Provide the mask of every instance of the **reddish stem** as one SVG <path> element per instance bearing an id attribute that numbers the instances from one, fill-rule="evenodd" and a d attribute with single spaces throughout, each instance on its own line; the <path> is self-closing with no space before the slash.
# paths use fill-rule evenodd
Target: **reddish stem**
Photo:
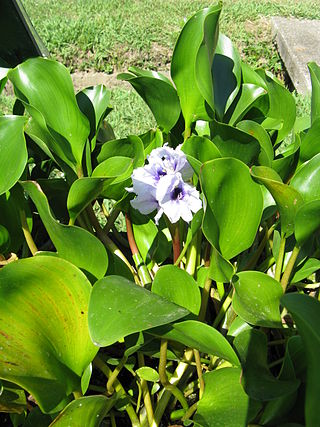
<path id="1" fill-rule="evenodd" d="M 127 233 L 128 241 L 132 255 L 138 254 L 139 253 L 134 237 L 131 222 L 129 217 L 128 214 L 125 214 L 125 218 L 126 224 Z"/>
<path id="2" fill-rule="evenodd" d="M 179 228 L 179 222 L 178 222 L 174 224 L 173 225 L 172 242 L 173 248 L 173 262 L 174 264 L 180 255 L 181 251 L 180 241 Z"/>

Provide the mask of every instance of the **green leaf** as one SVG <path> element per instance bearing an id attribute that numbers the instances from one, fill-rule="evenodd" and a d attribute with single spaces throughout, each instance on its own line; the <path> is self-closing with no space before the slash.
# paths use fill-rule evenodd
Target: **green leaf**
<path id="1" fill-rule="evenodd" d="M 49 148 L 76 172 L 78 172 L 81 166 L 84 147 L 89 134 L 90 129 L 88 120 L 81 112 L 77 104 L 70 75 L 67 69 L 61 64 L 55 61 L 38 57 L 29 59 L 10 71 L 7 75 L 13 84 L 17 98 L 21 100 L 38 128 L 37 134 Z"/>
<path id="2" fill-rule="evenodd" d="M 232 43 L 230 39 L 220 32 L 213 60 L 212 69 L 212 76 L 214 88 L 214 104 L 215 110 L 220 120 L 221 120 L 239 92 L 241 81 L 241 62 L 239 53 Z"/>
<path id="3" fill-rule="evenodd" d="M 155 382 L 159 381 L 159 376 L 158 372 L 154 369 L 147 366 L 139 368 L 135 371 L 139 378 L 146 380 L 146 381 Z"/>
<path id="4" fill-rule="evenodd" d="M 319 141 L 320 137 L 320 115 L 312 124 L 306 133 L 301 133 L 301 141 L 300 158 L 301 162 L 305 162 L 309 160 L 316 155 L 320 153 L 320 145 Z"/>
<path id="5" fill-rule="evenodd" d="M 234 125 L 242 119 L 251 108 L 258 99 L 266 94 L 266 90 L 259 86 L 253 84 L 247 83 L 243 83 L 241 87 L 240 97 L 239 98 L 234 109 L 230 118 L 228 121 L 230 125 Z"/>
<path id="6" fill-rule="evenodd" d="M 49 427 L 67 427 L 71 426 L 99 427 L 101 423 L 111 409 L 114 405 L 117 398 L 115 395 L 110 398 L 102 395 L 92 396 L 82 397 L 73 401 L 67 406 L 64 409 L 55 419 L 50 425 Z"/>
<path id="7" fill-rule="evenodd" d="M 276 202 L 280 213 L 281 229 L 282 234 L 288 237 L 294 232 L 294 222 L 297 211 L 303 203 L 302 194 L 299 188 L 299 192 L 290 186 L 283 184 L 280 177 L 273 169 L 262 166 L 257 167 L 255 165 L 252 169 L 252 176 L 267 188 Z"/>
<path id="8" fill-rule="evenodd" d="M 4 254 L 7 253 L 10 245 L 10 236 L 8 231 L 7 228 L 1 225 L 0 226 L 0 254 Z"/>
<path id="9" fill-rule="evenodd" d="M 153 149 L 157 148 L 162 147 L 163 143 L 163 135 L 161 131 L 157 128 L 158 129 L 150 129 L 149 131 L 142 135 L 140 135 L 140 138 L 143 143 L 144 149 L 145 157 L 150 154 Z"/>
<path id="10" fill-rule="evenodd" d="M 24 390 L 17 386 L 9 382 L 1 381 L 0 398 L 0 412 L 20 414 L 27 410 L 27 405 L 26 396 Z"/>
<path id="11" fill-rule="evenodd" d="M 316 201 L 309 202 L 303 205 L 298 211 L 296 215 L 295 222 L 295 236 L 297 243 L 301 246 L 306 242 L 315 238 L 319 231 L 320 227 L 320 200 L 314 200 Z"/>
<path id="12" fill-rule="evenodd" d="M 294 173 L 298 164 L 299 159 L 300 137 L 297 133 L 293 137 L 293 142 L 285 147 L 285 150 L 281 151 L 281 154 L 278 155 L 277 158 L 273 160 L 272 164 L 272 168 L 276 171 L 284 182 L 288 182 L 290 180 Z M 285 145 L 286 141 L 282 144 Z"/>
<path id="13" fill-rule="evenodd" d="M 24 135 L 24 129 L 27 119 L 21 116 L 1 116 L 0 119 L 0 195 L 9 190 L 20 178 L 25 168 L 27 161 L 27 154 L 26 143 Z"/>
<path id="14" fill-rule="evenodd" d="M 283 84 L 268 71 L 259 70 L 259 73 L 265 82 L 269 99 L 269 110 L 267 114 L 268 118 L 261 125 L 268 128 L 268 119 L 280 120 L 282 124 L 281 128 L 278 130 L 277 135 L 276 142 L 282 141 L 287 136 L 294 126 L 296 118 L 296 108 L 295 101 L 291 93 L 283 85 Z"/>
<path id="15" fill-rule="evenodd" d="M 97 238 L 87 231 L 79 227 L 64 225 L 55 220 L 50 211 L 50 208 L 46 197 L 37 183 L 31 181 L 21 182 L 22 187 L 29 195 L 36 206 L 40 216 L 55 247 L 59 256 L 71 262 L 78 267 L 98 278 L 103 277 L 107 269 L 108 263 L 108 258 L 107 253 L 103 245 Z"/>
<path id="16" fill-rule="evenodd" d="M 242 271 L 233 277 L 233 283 L 235 290 L 232 303 L 235 312 L 248 323 L 258 326 L 271 327 L 281 327 L 280 306 L 280 299 L 283 294 L 281 284 L 266 274 L 256 271 Z"/>
<path id="17" fill-rule="evenodd" d="M 185 141 L 182 146 L 182 151 L 186 154 L 188 161 L 198 175 L 200 172 L 200 166 L 207 161 L 212 160 L 216 158 L 220 158 L 221 154 L 218 149 L 212 141 L 205 137 L 193 135 Z"/>
<path id="18" fill-rule="evenodd" d="M 153 71 L 144 71 L 134 67 L 130 67 L 129 70 L 132 74 L 126 73 L 118 75 L 118 79 L 128 81 L 147 104 L 152 112 L 156 120 L 159 127 L 167 134 L 175 125 L 179 118 L 181 111 L 178 95 L 176 90 L 168 78 L 167 78 L 160 73 Z"/>
<path id="19" fill-rule="evenodd" d="M 201 185 L 207 201 L 207 206 L 204 217 L 203 224 L 203 231 L 206 237 L 210 242 L 221 254 L 225 259 L 230 259 L 250 247 L 253 242 L 261 219 L 263 204 L 263 200 L 260 187 L 251 179 L 249 168 L 239 160 L 231 158 L 222 158 L 213 160 L 204 164 L 200 175 Z"/>
<path id="20" fill-rule="evenodd" d="M 159 328 L 159 330 L 150 331 L 150 333 L 161 336 L 169 340 L 180 342 L 188 347 L 197 349 L 202 352 L 219 357 L 230 362 L 231 363 L 236 366 L 240 366 L 239 359 L 229 343 L 222 334 L 212 327 L 204 323 L 193 320 L 189 320 L 185 321 L 179 322 L 164 328 Z"/>
<path id="21" fill-rule="evenodd" d="M 320 69 L 318 65 L 314 62 L 309 62 L 308 67 L 311 79 L 312 88 L 311 105 L 311 121 L 312 125 L 319 117 L 320 119 Z"/>
<path id="22" fill-rule="evenodd" d="M 87 314 L 91 286 L 86 277 L 76 267 L 64 260 L 57 258 L 43 256 L 19 260 L 0 269 L 0 300 L 2 316 L 0 322 L 0 346 L 2 350 L 0 354 L 0 377 L 17 384 L 24 388 L 34 396 L 42 411 L 49 412 L 55 408 L 64 398 L 74 391 L 80 390 L 80 378 L 83 372 L 98 351 L 89 338 Z"/>
<path id="23" fill-rule="evenodd" d="M 249 165 L 256 161 L 260 152 L 260 145 L 258 140 L 250 134 L 227 124 L 219 123 L 214 120 L 210 124 L 211 133 L 212 135 L 212 140 L 221 153 L 222 157 L 233 157 Z"/>
<path id="24" fill-rule="evenodd" d="M 81 378 L 81 390 L 82 394 L 85 394 L 87 392 L 91 378 L 92 372 L 92 363 L 90 363 L 84 371 L 84 372 Z"/>
<path id="25" fill-rule="evenodd" d="M 293 283 L 299 282 L 307 278 L 316 271 L 320 269 L 320 260 L 313 258 L 308 258 L 295 272 L 295 273 L 291 281 Z"/>
<path id="26" fill-rule="evenodd" d="M 253 137 L 259 141 L 261 151 L 258 158 L 260 164 L 264 166 L 271 166 L 274 155 L 272 144 L 269 135 L 265 129 L 259 124 L 251 120 L 244 120 L 236 124 L 238 128 L 253 136 Z"/>
<path id="27" fill-rule="evenodd" d="M 218 22 L 221 9 L 221 3 L 201 10 L 191 17 L 182 30 L 175 46 L 172 58 L 171 69 L 171 75 L 177 89 L 181 107 L 186 124 L 186 129 L 191 128 L 191 123 L 201 119 L 207 121 L 210 117 L 207 112 L 207 105 L 214 111 L 213 86 L 211 72 L 213 57 L 218 38 Z"/>
<path id="28" fill-rule="evenodd" d="M 156 274 L 152 286 L 152 292 L 163 297 L 176 304 L 187 309 L 196 315 L 198 315 L 201 304 L 201 296 L 199 288 L 196 282 L 190 274 L 176 266 L 170 265 L 160 267 Z"/>
<path id="29" fill-rule="evenodd" d="M 89 328 L 92 339 L 98 346 L 107 346 L 112 344 L 127 335 L 154 327 L 172 322 L 187 315 L 188 311 L 145 289 L 138 286 L 126 279 L 120 276 L 108 276 L 98 281 L 93 287 L 90 299 L 89 308 Z"/>
<path id="30" fill-rule="evenodd" d="M 76 98 L 79 107 L 83 114 L 88 118 L 90 125 L 90 132 L 89 139 L 92 140 L 91 145 L 91 150 L 93 150 L 95 146 L 95 140 L 98 133 L 100 127 L 103 121 L 106 116 L 111 110 L 109 105 L 110 101 L 111 93 L 104 85 L 100 84 L 95 86 L 89 87 L 77 93 Z"/>
<path id="31" fill-rule="evenodd" d="M 249 398 L 244 391 L 240 384 L 241 372 L 241 368 L 223 368 L 203 374 L 203 378 L 205 383 L 205 389 L 202 399 L 199 401 L 196 414 L 194 417 L 195 422 L 202 427 L 237 427 L 247 425 L 247 414 L 249 406 Z"/>
<path id="32" fill-rule="evenodd" d="M 290 187 L 291 187 L 298 191 L 302 196 L 305 202 L 308 202 L 320 199 L 320 188 L 319 184 L 320 174 L 320 153 L 315 156 L 309 161 L 303 164 L 297 171 L 290 183 Z"/>
<path id="33" fill-rule="evenodd" d="M 228 283 L 232 280 L 231 279 L 235 272 L 233 265 L 226 259 L 222 256 L 220 252 L 212 245 L 212 252 L 210 260 L 209 273 L 208 272 L 209 277 L 217 282 Z M 208 209 L 206 213 L 206 220 L 209 225 L 210 222 L 210 215 L 212 215 L 211 211 Z"/>
<path id="34" fill-rule="evenodd" d="M 244 331 L 234 339 L 234 346 L 240 358 L 243 371 L 242 372 L 241 382 L 247 394 L 252 398 L 256 400 L 269 401 L 280 397 L 289 395 L 297 390 L 301 382 L 295 379 L 289 380 L 278 380 L 269 371 L 267 360 L 267 337 L 262 331 L 254 329 Z"/>

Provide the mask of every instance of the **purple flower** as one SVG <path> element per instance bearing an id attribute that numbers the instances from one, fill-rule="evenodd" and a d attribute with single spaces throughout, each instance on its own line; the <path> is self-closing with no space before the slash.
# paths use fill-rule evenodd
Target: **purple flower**
<path id="1" fill-rule="evenodd" d="M 200 210 L 202 206 L 202 203 L 199 196 L 199 192 L 192 186 L 184 182 L 180 173 L 167 175 L 161 179 L 161 185 L 158 185 L 156 195 L 160 208 L 155 218 L 157 224 L 162 214 L 165 214 L 171 223 L 175 223 L 181 218 L 188 223 L 193 219 L 193 214 Z"/>
<path id="2" fill-rule="evenodd" d="M 191 221 L 194 213 L 201 209 L 202 203 L 199 196 L 199 192 L 193 187 L 184 181 L 192 177 L 193 171 L 187 160 L 186 156 L 181 150 L 179 145 L 175 150 L 167 146 L 153 150 L 148 157 L 148 164 L 133 171 L 132 178 L 133 187 L 126 190 L 130 192 L 134 193 L 138 196 L 130 202 L 132 207 L 138 210 L 143 214 L 148 214 L 156 210 L 158 211 L 155 217 L 156 224 L 164 213 L 173 224 L 181 218 L 187 222 Z"/>

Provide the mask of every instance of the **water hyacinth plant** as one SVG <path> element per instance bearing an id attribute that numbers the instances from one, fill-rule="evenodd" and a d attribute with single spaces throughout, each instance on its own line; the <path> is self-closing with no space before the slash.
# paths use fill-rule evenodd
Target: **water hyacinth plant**
<path id="1" fill-rule="evenodd" d="M 12 69 L 0 69 L 1 91 L 9 79 L 17 96 L 12 115 L 0 115 L 0 410 L 7 426 L 162 426 L 179 425 L 205 427 L 279 426 L 312 427 L 319 425 L 318 404 L 320 381 L 319 289 L 320 171 L 320 68 L 314 63 L 309 64 L 312 86 L 312 117 L 296 117 L 295 102 L 290 92 L 268 71 L 255 70 L 242 62 L 230 39 L 219 33 L 220 2 L 194 14 L 182 29 L 173 53 L 170 79 L 160 73 L 133 68 L 118 77 L 130 83 L 148 105 L 158 125 L 144 134 L 117 139 L 108 121 L 111 93 L 102 85 L 87 88 L 75 94 L 69 73 L 63 65 L 48 59 L 32 58 Z M 125 232 L 117 220 L 120 214 L 125 217 Z"/>

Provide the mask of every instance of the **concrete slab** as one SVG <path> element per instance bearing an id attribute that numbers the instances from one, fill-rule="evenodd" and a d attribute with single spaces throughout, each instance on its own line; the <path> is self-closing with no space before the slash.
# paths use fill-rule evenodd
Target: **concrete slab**
<path id="1" fill-rule="evenodd" d="M 313 61 L 320 65 L 320 21 L 316 20 L 300 20 L 293 18 L 272 17 L 271 21 L 272 29 L 279 52 L 294 86 L 299 93 L 307 94 L 311 92 L 311 83 L 307 65 L 308 62 Z"/>

